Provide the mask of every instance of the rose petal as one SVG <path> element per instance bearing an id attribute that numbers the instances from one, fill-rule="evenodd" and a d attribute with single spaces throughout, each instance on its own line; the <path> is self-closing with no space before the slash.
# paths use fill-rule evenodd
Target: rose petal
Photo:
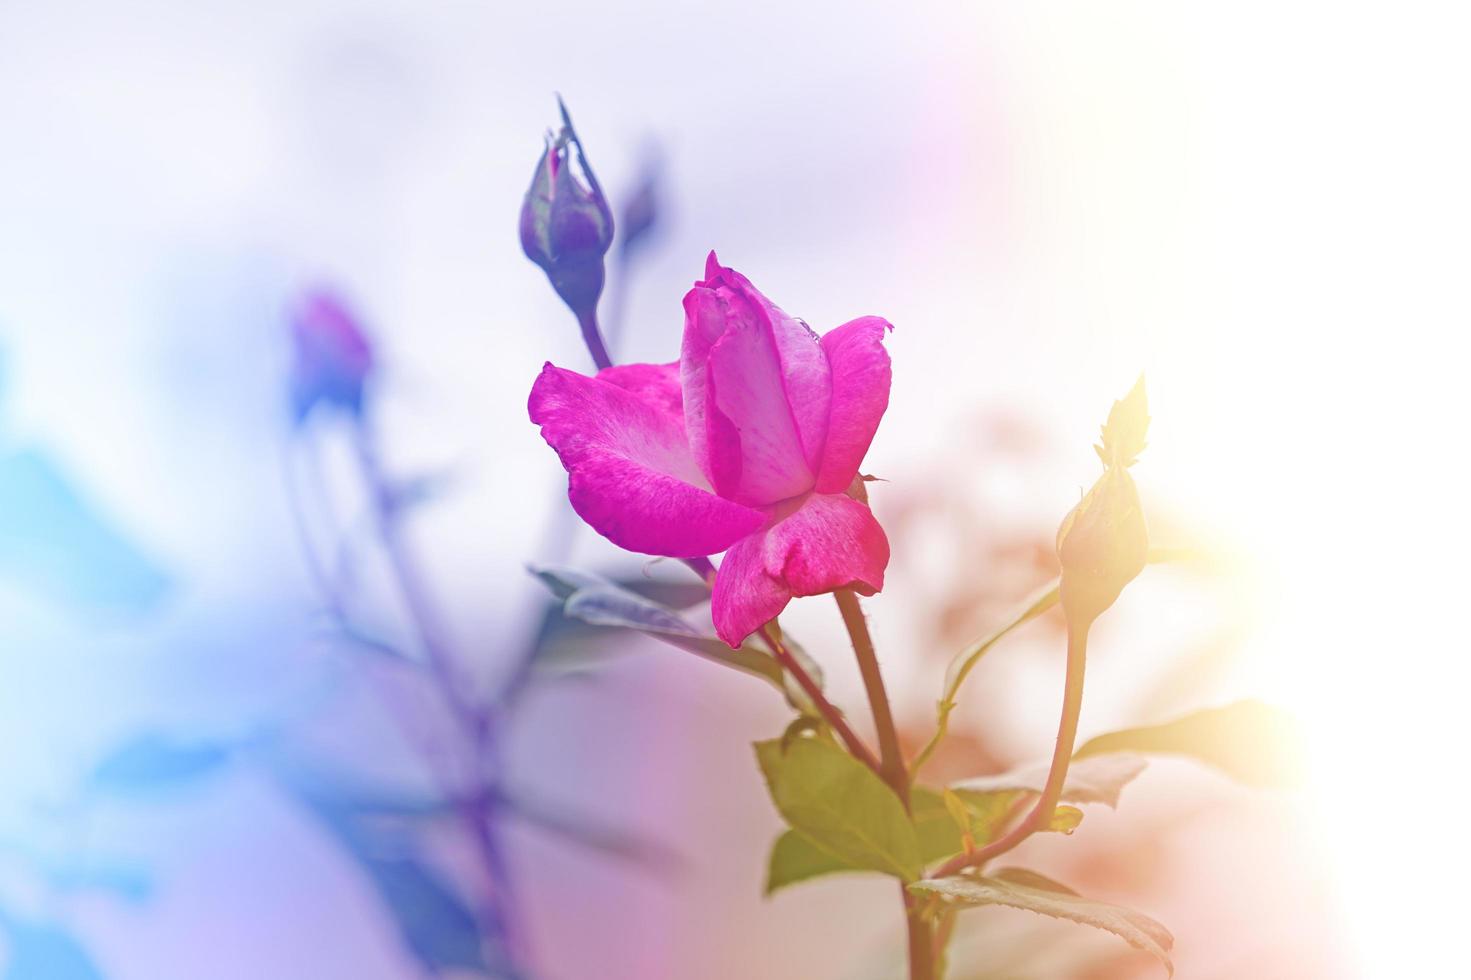
<path id="1" fill-rule="evenodd" d="M 862 317 L 839 326 L 822 337 L 821 346 L 828 356 L 832 374 L 832 393 L 829 428 L 815 488 L 818 493 L 839 493 L 848 487 L 857 473 L 888 404 L 892 373 L 889 355 L 883 345 L 884 333 L 894 328 L 880 317 Z"/>
<path id="2" fill-rule="evenodd" d="M 845 494 L 811 494 L 796 509 L 773 524 L 736 542 L 722 560 L 713 589 L 712 614 L 719 637 L 733 647 L 780 613 L 791 598 L 825 593 L 848 587 L 867 595 L 881 590 L 890 547 L 882 529 L 868 508 Z"/>
<path id="3" fill-rule="evenodd" d="M 804 324 L 781 311 L 739 274 L 720 266 L 713 253 L 707 263 L 707 280 L 699 283 L 685 296 L 686 326 L 681 365 L 687 426 L 696 458 L 719 494 L 757 507 L 802 494 L 811 488 L 827 433 L 831 389 L 828 360 L 815 335 Z"/>
<path id="4" fill-rule="evenodd" d="M 605 381 L 627 390 L 656 405 L 678 422 L 682 431 L 684 423 L 682 404 L 682 392 L 679 376 L 679 365 L 677 361 L 665 364 L 638 363 L 613 366 L 602 370 L 596 375 L 598 380 Z"/>
<path id="5" fill-rule="evenodd" d="M 625 369 L 611 381 L 591 378 L 547 364 L 534 385 L 529 402 L 530 419 L 541 426 L 544 439 L 556 450 L 569 474 L 569 498 L 576 512 L 597 531 L 626 550 L 670 557 L 700 557 L 722 551 L 763 524 L 764 514 L 711 493 L 685 442 L 681 418 L 667 399 L 658 397 L 659 384 L 640 385 L 641 396 L 615 382 L 633 383 L 639 373 Z M 654 380 L 650 371 L 643 380 Z"/>

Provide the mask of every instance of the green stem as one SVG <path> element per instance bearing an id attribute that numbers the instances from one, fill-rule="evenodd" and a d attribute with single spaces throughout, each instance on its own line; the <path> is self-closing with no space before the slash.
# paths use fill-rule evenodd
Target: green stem
<path id="1" fill-rule="evenodd" d="M 856 595 L 848 588 L 835 591 L 834 596 L 851 640 L 875 723 L 880 752 L 880 774 L 893 789 L 908 810 L 909 804 L 909 782 L 885 686 L 872 640 L 867 628 L 866 621 Z"/>
<path id="2" fill-rule="evenodd" d="M 857 595 L 848 589 L 841 589 L 833 593 L 850 637 L 873 715 L 881 753 L 879 775 L 890 785 L 908 812 L 910 782 L 901 750 L 891 708 L 874 647 Z M 909 980 L 935 980 L 935 942 L 931 922 L 922 913 L 919 901 L 908 892 L 904 882 L 899 883 L 908 936 Z"/>
<path id="3" fill-rule="evenodd" d="M 1070 620 L 1068 624 L 1068 648 L 1064 700 L 1054 752 L 1047 779 L 1038 801 L 1024 819 L 1003 837 L 972 853 L 959 855 L 939 868 L 931 877 L 945 877 L 968 867 L 979 867 L 992 859 L 1013 849 L 1034 833 L 1048 826 L 1062 794 L 1075 743 L 1082 702 L 1086 664 L 1086 651 L 1089 622 L 1076 623 Z"/>

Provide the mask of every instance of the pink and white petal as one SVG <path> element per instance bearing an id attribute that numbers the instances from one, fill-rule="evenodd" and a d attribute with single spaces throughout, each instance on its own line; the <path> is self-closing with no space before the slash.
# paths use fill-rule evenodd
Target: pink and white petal
<path id="1" fill-rule="evenodd" d="M 682 430 L 684 423 L 682 400 L 682 389 L 679 376 L 679 362 L 662 364 L 637 363 L 613 366 L 602 370 L 596 375 L 597 379 L 610 383 L 629 391 L 658 406 L 677 419 Z"/>
<path id="2" fill-rule="evenodd" d="M 681 351 L 680 368 L 685 423 L 690 449 L 697 464 L 717 493 L 728 496 L 735 493 L 739 485 L 742 462 L 739 433 L 729 419 L 722 414 L 716 405 L 709 368 L 710 351 L 725 333 L 727 319 L 726 306 L 713 291 L 699 282 L 684 296 L 685 324 Z"/>
<path id="3" fill-rule="evenodd" d="M 569 473 L 569 498 L 578 515 L 612 542 L 630 551 L 673 557 L 698 557 L 720 552 L 761 526 L 766 515 L 711 493 L 689 451 L 679 417 L 662 406 L 608 381 L 588 377 L 547 364 L 533 387 L 529 403 L 530 415 Z"/>
<path id="4" fill-rule="evenodd" d="M 815 476 L 809 467 L 787 396 L 778 355 L 767 324 L 744 316 L 733 317 L 723 337 L 711 349 L 709 359 L 709 384 L 714 403 L 739 434 L 741 468 L 739 484 L 729 496 L 739 501 L 760 506 L 799 495 L 812 488 Z"/>
<path id="5" fill-rule="evenodd" d="M 782 312 L 739 274 L 721 266 L 711 252 L 704 281 L 696 283 L 685 298 L 686 326 L 680 366 L 687 426 L 697 461 L 720 494 L 758 507 L 800 494 L 811 488 L 826 435 L 830 389 L 827 358 L 815 336 L 805 325 Z"/>
<path id="6" fill-rule="evenodd" d="M 885 333 L 893 329 L 891 324 L 879 317 L 862 317 L 839 326 L 822 337 L 821 344 L 831 365 L 832 393 L 829 424 L 823 457 L 818 471 L 815 490 L 823 494 L 841 493 L 851 483 L 868 450 L 888 403 L 892 374 L 890 358 L 883 345 Z"/>
<path id="7" fill-rule="evenodd" d="M 721 266 L 712 252 L 707 262 L 707 284 L 720 287 L 744 298 L 750 305 L 763 313 L 775 352 L 784 393 L 809 470 L 817 473 L 828 427 L 831 380 L 828 359 L 816 335 L 806 323 L 788 314 L 769 299 L 743 275 L 733 269 Z"/>
<path id="8" fill-rule="evenodd" d="M 719 567 L 712 597 L 712 614 L 718 635 L 733 648 L 764 623 L 775 617 L 792 597 L 822 594 L 847 587 L 868 595 L 881 590 L 891 550 L 883 530 L 866 506 L 844 494 L 812 494 L 783 519 L 734 544 Z"/>

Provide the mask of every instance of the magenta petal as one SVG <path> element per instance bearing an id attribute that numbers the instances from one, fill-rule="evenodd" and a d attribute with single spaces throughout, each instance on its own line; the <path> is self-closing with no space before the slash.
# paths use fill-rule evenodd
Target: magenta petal
<path id="1" fill-rule="evenodd" d="M 818 493 L 840 493 L 850 485 L 868 449 L 888 404 L 892 373 L 889 355 L 883 345 L 884 334 L 893 327 L 880 317 L 862 317 L 839 326 L 822 337 L 821 344 L 829 359 L 832 375 L 832 392 L 829 427 L 815 488 Z"/>
<path id="2" fill-rule="evenodd" d="M 699 557 L 720 552 L 762 525 L 764 513 L 711 494 L 688 448 L 679 413 L 658 394 L 658 384 L 638 385 L 639 394 L 609 380 L 591 378 L 547 364 L 533 387 L 529 403 L 530 415 L 569 473 L 569 498 L 578 515 L 605 537 L 626 550 L 670 557 Z M 631 384 L 639 373 L 626 369 L 613 380 Z"/>
<path id="3" fill-rule="evenodd" d="M 613 366 L 602 370 L 596 376 L 598 380 L 608 382 L 631 392 L 663 409 L 683 427 L 682 391 L 679 376 L 679 365 L 677 361 L 665 364 L 653 364 L 639 363 Z"/>
<path id="4" fill-rule="evenodd" d="M 815 333 L 802 321 L 789 315 L 773 303 L 744 276 L 732 269 L 720 266 L 713 252 L 707 263 L 707 278 L 742 296 L 764 315 L 772 346 L 775 351 L 784 393 L 808 468 L 815 473 L 819 465 L 828 427 L 831 381 L 828 360 Z"/>
<path id="5" fill-rule="evenodd" d="M 712 614 L 717 633 L 732 648 L 781 612 L 791 598 L 825 593 L 848 587 L 867 595 L 881 590 L 890 552 L 886 536 L 867 506 L 843 494 L 811 494 L 795 510 L 771 526 L 737 541 L 722 560 L 713 589 Z"/>
<path id="6" fill-rule="evenodd" d="M 826 437 L 831 389 L 828 361 L 814 333 L 771 303 L 742 276 L 719 265 L 713 254 L 707 264 L 707 280 L 697 284 L 685 297 L 686 326 L 681 365 L 685 410 L 692 449 L 703 470 L 721 495 L 758 506 L 797 496 L 811 489 Z"/>

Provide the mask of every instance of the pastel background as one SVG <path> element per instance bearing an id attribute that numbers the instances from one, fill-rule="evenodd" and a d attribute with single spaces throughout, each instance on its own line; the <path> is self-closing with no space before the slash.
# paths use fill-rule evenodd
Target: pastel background
<path id="1" fill-rule="evenodd" d="M 1208 543 L 1226 570 L 1147 574 L 1099 633 L 1083 735 L 1249 694 L 1290 708 L 1308 733 L 1306 785 L 1283 795 L 1244 790 L 1183 764 L 1157 764 L 1114 812 L 1093 813 L 1068 846 L 1029 843 L 1027 857 L 1170 924 L 1182 978 L 1452 976 L 1461 954 L 1467 789 L 1448 746 L 1464 742 L 1465 426 L 1467 187 L 1465 17 L 1451 5 L 791 3 L 58 3 L 0 2 L 0 946 L 10 979 L 401 978 L 427 975 L 350 854 L 281 785 L 274 735 L 289 729 L 293 759 L 415 783 L 413 759 L 369 691 L 362 657 L 324 643 L 289 504 L 286 308 L 302 287 L 332 283 L 362 312 L 384 366 L 376 392 L 394 469 L 449 474 L 445 491 L 416 510 L 410 531 L 457 639 L 490 684 L 535 627 L 542 594 L 523 564 L 548 557 L 547 523 L 565 505 L 563 473 L 524 415 L 527 391 L 543 360 L 588 369 L 572 319 L 518 247 L 516 215 L 560 91 L 616 207 L 653 155 L 662 163 L 659 235 L 629 277 L 619 359 L 671 360 L 681 324 L 680 300 L 710 249 L 819 330 L 870 312 L 893 321 L 894 398 L 865 467 L 896 552 L 888 588 L 867 605 L 902 721 L 923 736 L 947 656 L 1036 583 L 1032 553 L 1092 478 L 1095 426 L 1144 369 L 1154 422 L 1137 474 L 1157 544 Z M 764 852 L 778 830 L 748 746 L 781 730 L 785 709 L 760 685 L 649 643 L 592 676 L 539 687 L 506 743 L 512 782 L 552 810 L 658 843 L 672 861 L 628 861 L 513 824 L 510 848 L 536 975 L 551 978 L 884 978 L 897 932 L 889 883 L 839 877 L 761 899 Z M 976 676 L 970 710 L 995 762 L 1045 755 L 1055 717 L 1060 644 L 1044 628 L 1000 652 Z M 837 700 L 856 707 L 861 693 L 830 603 L 807 599 L 787 619 L 826 668 Z M 198 777 L 112 780 L 104 763 L 153 739 L 197 747 Z M 1015 913 L 975 913 L 979 944 L 1093 942 Z M 641 564 L 581 530 L 573 563 L 636 576 Z M 976 961 L 970 976 L 1050 976 L 1047 966 Z M 353 509 L 346 464 L 329 458 L 324 481 Z M 1152 967 L 1129 959 L 1096 976 L 1147 976 Z M 392 604 L 370 604 L 382 629 L 396 629 Z"/>

